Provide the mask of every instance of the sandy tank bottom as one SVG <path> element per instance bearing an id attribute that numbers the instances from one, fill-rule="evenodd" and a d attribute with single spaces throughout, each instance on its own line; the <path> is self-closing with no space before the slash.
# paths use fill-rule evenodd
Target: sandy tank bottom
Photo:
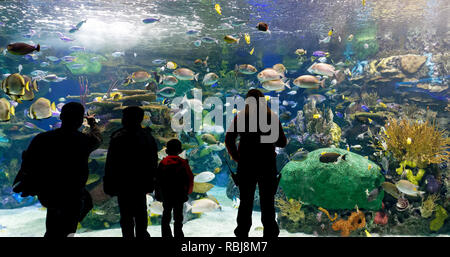
<path id="1" fill-rule="evenodd" d="M 234 237 L 234 230 L 236 225 L 237 209 L 232 207 L 232 201 L 226 197 L 226 187 L 215 187 L 208 192 L 212 195 L 219 201 L 222 206 L 222 211 L 204 213 L 201 218 L 189 221 L 185 223 L 183 228 L 185 237 Z M 41 205 L 37 205 L 14 209 L 6 209 L 0 210 L 0 237 L 42 237 L 45 232 L 45 221 L 46 211 L 41 209 Z M 121 230 L 119 225 L 115 225 L 108 229 L 84 232 L 77 231 L 74 237 L 122 237 Z M 254 229 L 258 227 L 262 227 L 261 220 L 261 213 L 254 210 L 252 218 L 253 224 L 249 234 L 250 237 L 262 237 L 263 231 Z M 285 230 L 281 229 L 279 237 L 313 237 L 313 235 L 302 233 L 290 233 Z M 161 229 L 160 225 L 155 225 L 147 227 L 151 237 L 161 237 Z M 375 237 L 380 236 L 377 234 L 371 234 Z M 391 235 L 396 237 L 398 235 Z"/>

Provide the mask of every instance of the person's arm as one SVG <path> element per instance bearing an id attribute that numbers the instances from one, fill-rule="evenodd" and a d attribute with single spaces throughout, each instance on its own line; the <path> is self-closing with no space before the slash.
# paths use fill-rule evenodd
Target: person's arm
<path id="1" fill-rule="evenodd" d="M 85 134 L 88 136 L 89 140 L 88 139 L 89 144 L 88 146 L 89 148 L 89 152 L 91 152 L 98 148 L 102 142 L 102 138 L 100 130 L 94 117 L 96 115 L 90 115 L 86 117 L 88 123 L 90 127 L 89 131 Z"/>
<path id="2" fill-rule="evenodd" d="M 275 146 L 278 147 L 282 147 L 282 148 L 286 146 L 287 144 L 287 139 L 284 132 L 280 121 L 278 121 L 279 123 L 279 135 L 278 139 L 275 143 Z"/>
<path id="3" fill-rule="evenodd" d="M 192 172 L 188 161 L 186 159 L 185 164 L 186 172 L 188 179 L 189 184 L 188 191 L 188 195 L 192 193 L 193 192 L 194 182 L 194 177 Z"/>
<path id="4" fill-rule="evenodd" d="M 238 116 L 236 116 L 233 121 L 228 130 L 226 134 L 225 141 L 225 145 L 229 154 L 230 154 L 231 158 L 237 162 L 239 161 L 239 157 L 238 150 L 236 144 L 236 140 L 238 136 L 236 123 L 237 117 Z"/>

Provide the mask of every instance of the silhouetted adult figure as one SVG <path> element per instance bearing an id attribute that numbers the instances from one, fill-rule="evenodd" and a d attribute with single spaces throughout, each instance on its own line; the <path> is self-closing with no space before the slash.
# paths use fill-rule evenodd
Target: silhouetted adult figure
<path id="1" fill-rule="evenodd" d="M 154 182 L 157 165 L 157 145 L 150 128 L 142 128 L 141 123 L 144 117 L 144 112 L 139 106 L 128 106 L 123 111 L 122 123 L 123 127 L 119 129 L 112 134 L 106 160 L 104 182 L 104 190 L 106 194 L 113 196 L 118 196 L 118 201 L 121 217 L 120 221 L 123 237 L 151 237 L 147 231 L 148 217 L 147 211 L 146 194 L 154 191 Z"/>
<path id="2" fill-rule="evenodd" d="M 247 94 L 246 98 L 255 98 L 256 108 L 249 108 L 248 102 L 245 106 L 245 109 L 237 114 L 226 134 L 225 143 L 228 151 L 233 160 L 238 162 L 237 175 L 240 193 L 240 204 L 237 219 L 237 228 L 233 231 L 237 237 L 247 237 L 252 224 L 252 215 L 254 196 L 257 183 L 259 188 L 261 212 L 261 218 L 264 229 L 263 237 L 277 237 L 279 234 L 279 229 L 275 218 L 274 197 L 276 192 L 277 184 L 276 156 L 275 147 L 284 147 L 287 143 L 281 124 L 276 114 L 269 109 L 262 93 L 256 89 L 252 89 Z M 261 107 L 259 103 L 259 99 L 267 108 L 267 124 L 273 124 L 278 127 L 278 133 L 274 133 L 275 137 L 274 143 L 261 143 L 261 136 L 266 136 L 270 134 L 273 129 L 271 128 L 269 132 L 263 133 L 259 124 L 261 118 L 258 114 Z M 244 130 L 238 131 L 238 119 L 245 119 L 245 125 Z M 256 132 L 251 132 L 250 118 L 256 118 Z M 236 148 L 236 141 L 239 135 L 240 141 Z"/>
<path id="3" fill-rule="evenodd" d="M 76 232 L 77 225 L 92 207 L 92 201 L 89 194 L 85 188 L 89 173 L 88 164 L 88 158 L 91 152 L 98 148 L 102 140 L 101 135 L 93 115 L 86 117 L 90 128 L 88 133 L 85 134 L 77 130 L 82 126 L 85 111 L 82 104 L 74 102 L 69 102 L 63 106 L 60 116 L 62 123 L 61 128 L 38 134 L 31 142 L 28 148 L 23 154 L 23 161 L 21 170 L 15 182 L 25 182 L 15 189 L 26 194 L 37 195 L 42 205 L 47 208 L 46 227 L 45 237 L 65 237 Z"/>

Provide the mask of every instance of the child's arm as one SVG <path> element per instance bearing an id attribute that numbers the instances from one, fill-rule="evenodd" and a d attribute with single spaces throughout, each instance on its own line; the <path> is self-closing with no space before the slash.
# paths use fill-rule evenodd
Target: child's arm
<path id="1" fill-rule="evenodd" d="M 194 181 L 194 177 L 188 162 L 187 159 L 185 163 L 186 169 L 186 173 L 188 177 L 188 185 L 189 183 L 188 191 L 188 195 L 192 193 L 193 191 Z"/>

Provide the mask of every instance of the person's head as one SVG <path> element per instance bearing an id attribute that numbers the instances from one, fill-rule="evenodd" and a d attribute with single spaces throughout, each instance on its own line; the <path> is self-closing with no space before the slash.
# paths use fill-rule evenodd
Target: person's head
<path id="1" fill-rule="evenodd" d="M 71 128 L 76 129 L 80 128 L 83 123 L 85 109 L 84 109 L 83 105 L 77 102 L 70 102 L 65 104 L 64 104 L 61 110 L 60 117 L 62 124 L 61 126 L 67 128 Z"/>
<path id="2" fill-rule="evenodd" d="M 267 102 L 264 95 L 260 90 L 256 89 L 250 89 L 246 95 L 246 101 L 250 98 L 254 98 L 257 104 L 257 107 L 259 110 L 260 98 L 263 98 L 263 103 L 267 104 Z M 245 109 L 245 111 L 248 115 L 249 110 L 249 106 L 247 102 Z M 271 111 L 269 107 L 267 105 L 267 112 L 270 113 Z"/>
<path id="3" fill-rule="evenodd" d="M 166 147 L 166 153 L 169 155 L 179 155 L 182 151 L 182 143 L 177 139 L 172 139 L 168 141 Z"/>
<path id="4" fill-rule="evenodd" d="M 140 127 L 144 117 L 144 110 L 138 106 L 127 106 L 123 111 L 122 121 L 122 125 L 127 128 L 131 128 Z"/>

